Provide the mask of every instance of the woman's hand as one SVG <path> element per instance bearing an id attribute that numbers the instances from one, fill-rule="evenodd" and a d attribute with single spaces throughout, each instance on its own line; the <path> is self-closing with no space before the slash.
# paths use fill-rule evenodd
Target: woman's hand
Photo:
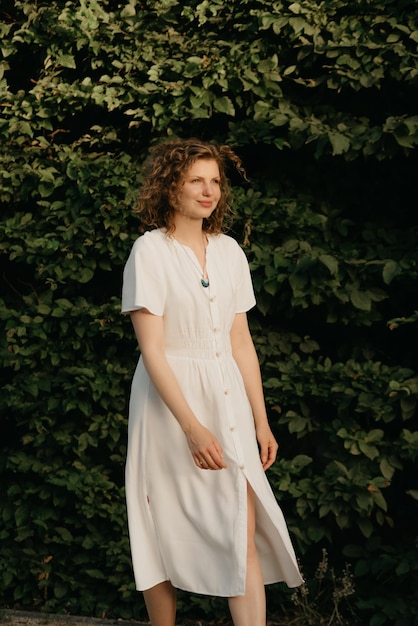
<path id="1" fill-rule="evenodd" d="M 264 470 L 267 470 L 275 461 L 278 449 L 278 445 L 269 427 L 264 399 L 260 369 L 256 351 L 251 336 L 248 325 L 247 317 L 245 313 L 236 313 L 231 330 L 231 343 L 233 356 L 237 364 L 242 375 L 247 395 L 253 412 L 256 429 L 257 440 L 259 445 L 261 462 Z"/>
<path id="2" fill-rule="evenodd" d="M 186 435 L 188 444 L 196 466 L 202 469 L 220 470 L 227 467 L 223 460 L 223 454 L 221 446 L 215 436 L 201 424 L 197 423 Z"/>
<path id="3" fill-rule="evenodd" d="M 266 424 L 256 429 L 257 440 L 259 444 L 260 450 L 260 457 L 263 468 L 265 471 L 275 462 L 279 446 L 268 424 Z"/>

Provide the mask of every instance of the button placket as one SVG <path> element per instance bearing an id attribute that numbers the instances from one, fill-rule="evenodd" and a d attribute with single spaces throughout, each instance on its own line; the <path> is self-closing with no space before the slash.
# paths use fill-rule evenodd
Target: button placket
<path id="1" fill-rule="evenodd" d="M 212 272 L 208 296 L 211 321 L 213 344 L 214 353 L 224 386 L 224 393 L 225 419 L 228 420 L 228 429 L 230 434 L 232 447 L 235 451 L 235 460 L 240 470 L 245 469 L 242 447 L 235 422 L 234 413 L 232 403 L 232 397 L 230 393 L 229 382 L 224 360 L 225 356 L 223 342 L 223 336 L 220 331 L 221 325 L 220 314 L 216 294 L 216 283 Z M 208 257 L 207 261 L 208 265 L 208 274 L 210 262 Z"/>

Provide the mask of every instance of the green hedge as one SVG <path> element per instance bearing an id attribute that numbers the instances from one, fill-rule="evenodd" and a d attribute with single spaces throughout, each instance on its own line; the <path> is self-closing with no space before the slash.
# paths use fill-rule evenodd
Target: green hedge
<path id="1" fill-rule="evenodd" d="M 304 624 L 341 623 L 344 614 L 369 626 L 414 624 L 418 606 L 417 477 L 417 257 L 416 179 L 418 134 L 417 97 L 418 10 L 415 2 L 387 0 L 369 2 L 256 0 L 184 2 L 169 0 L 89 1 L 3 0 L 0 11 L 0 110 L 1 396 L 0 587 L 3 606 L 135 619 L 145 616 L 141 597 L 134 589 L 127 536 L 123 485 L 128 390 L 138 354 L 129 322 L 119 314 L 122 269 L 138 227 L 131 211 L 141 176 L 141 165 L 153 143 L 168 136 L 197 136 L 231 144 L 246 164 L 252 184 L 234 186 L 236 217 L 231 233 L 243 245 L 251 264 L 259 304 L 250 319 L 262 367 L 271 422 L 281 443 L 280 459 L 269 475 L 288 520 L 311 595 L 293 595 L 277 585 L 268 594 L 270 613 L 302 616 Z M 179 598 L 182 617 L 222 616 L 226 605 L 204 597 Z"/>

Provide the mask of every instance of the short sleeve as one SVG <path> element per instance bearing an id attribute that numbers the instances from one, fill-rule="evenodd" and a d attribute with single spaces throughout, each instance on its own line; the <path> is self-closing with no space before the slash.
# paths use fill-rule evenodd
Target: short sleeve
<path id="1" fill-rule="evenodd" d="M 147 233 L 137 239 L 132 248 L 123 272 L 122 299 L 121 309 L 123 313 L 145 308 L 155 315 L 162 316 L 165 308 L 166 292 L 166 279 L 162 270 L 156 239 L 148 236 L 152 233 Z"/>
<path id="2" fill-rule="evenodd" d="M 255 306 L 256 302 L 248 261 L 244 252 L 236 243 L 237 250 L 236 283 L 237 287 L 236 292 L 236 313 L 246 312 Z"/>

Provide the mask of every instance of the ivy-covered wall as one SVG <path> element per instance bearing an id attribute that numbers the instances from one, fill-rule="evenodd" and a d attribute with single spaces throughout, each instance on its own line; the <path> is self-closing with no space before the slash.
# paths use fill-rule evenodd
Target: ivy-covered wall
<path id="1" fill-rule="evenodd" d="M 251 184 L 233 180 L 236 214 L 231 233 L 244 247 L 252 267 L 258 305 L 250 319 L 262 367 L 271 422 L 280 442 L 280 458 L 269 475 L 287 518 L 312 596 L 293 603 L 280 585 L 268 593 L 271 612 L 305 611 L 305 624 L 319 625 L 323 616 L 345 612 L 362 624 L 408 626 L 416 623 L 418 572 L 417 291 L 418 53 L 418 9 L 414 1 L 212 0 L 127 0 L 2 0 L 0 11 L 0 321 L 0 438 L 0 599 L 3 606 L 129 618 L 145 616 L 141 598 L 134 590 L 126 528 L 123 482 L 128 389 L 138 354 L 129 321 L 119 314 L 122 268 L 138 229 L 131 212 L 149 146 L 169 136 L 194 136 L 230 144 L 245 161 Z M 181 616 L 222 615 L 222 604 L 198 597 L 180 602 Z M 355 594 L 344 589 L 348 566 L 354 578 Z"/>

